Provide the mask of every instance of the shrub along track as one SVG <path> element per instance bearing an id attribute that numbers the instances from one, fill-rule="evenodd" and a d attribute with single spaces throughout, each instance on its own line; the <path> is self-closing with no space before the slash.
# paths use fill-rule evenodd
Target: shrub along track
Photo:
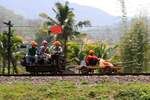
<path id="1" fill-rule="evenodd" d="M 47 83 L 53 81 L 62 80 L 73 81 L 78 83 L 78 82 L 82 81 L 86 81 L 90 83 L 94 83 L 109 82 L 125 83 L 132 82 L 137 82 L 150 83 L 150 74 L 148 73 L 149 74 L 144 73 L 140 74 L 133 74 L 126 73 L 122 74 L 91 74 L 87 75 L 75 74 L 62 74 L 64 75 L 60 74 L 55 75 L 49 74 L 41 74 L 37 75 L 27 74 L 11 75 L 0 75 L 0 83 L 5 83 L 20 82 L 24 82 L 41 83 Z"/>

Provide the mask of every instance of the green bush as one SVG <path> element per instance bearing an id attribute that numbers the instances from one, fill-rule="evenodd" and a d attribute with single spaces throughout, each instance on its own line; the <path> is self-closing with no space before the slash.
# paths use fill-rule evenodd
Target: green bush
<path id="1" fill-rule="evenodd" d="M 89 97 L 94 98 L 96 95 L 97 94 L 93 91 L 90 91 L 88 94 Z"/>
<path id="2" fill-rule="evenodd" d="M 118 94 L 115 96 L 116 100 L 136 100 L 140 98 L 140 94 L 141 95 L 139 91 L 135 90 L 120 90 Z"/>
<path id="3" fill-rule="evenodd" d="M 146 87 L 142 87 L 138 85 L 131 85 L 134 87 L 129 86 L 129 89 L 127 86 L 127 89 L 123 89 L 118 91 L 119 92 L 115 95 L 115 99 L 118 100 L 150 100 L 150 89 L 148 85 L 148 87 L 144 86 Z"/>

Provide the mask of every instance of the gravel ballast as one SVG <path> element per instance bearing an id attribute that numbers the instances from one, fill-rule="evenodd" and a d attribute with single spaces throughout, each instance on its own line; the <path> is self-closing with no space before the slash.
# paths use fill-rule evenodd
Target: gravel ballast
<path id="1" fill-rule="evenodd" d="M 0 83 L 5 83 L 24 82 L 39 83 L 47 83 L 53 81 L 58 81 L 65 80 L 77 82 L 77 83 L 83 80 L 86 81 L 90 82 L 91 83 L 95 83 L 108 82 L 106 81 L 110 82 L 125 83 L 135 82 L 150 83 L 150 76 L 146 76 L 142 75 L 136 76 L 129 75 L 125 76 L 109 76 L 105 75 L 107 76 L 103 75 L 105 76 L 21 76 L 23 77 L 15 76 L 0 76 Z"/>

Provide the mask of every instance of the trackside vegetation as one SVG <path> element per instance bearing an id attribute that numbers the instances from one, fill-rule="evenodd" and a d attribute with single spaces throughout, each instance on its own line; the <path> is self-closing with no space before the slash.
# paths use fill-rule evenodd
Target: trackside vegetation
<path id="1" fill-rule="evenodd" d="M 86 81 L 87 80 L 83 80 L 79 82 L 79 83 L 71 81 L 54 81 L 47 83 L 38 84 L 27 82 L 19 82 L 3 84 L 0 85 L 0 100 L 149 100 L 150 98 L 150 84 L 144 83 L 119 83 L 105 82 L 101 82 L 96 84 L 92 84 Z"/>

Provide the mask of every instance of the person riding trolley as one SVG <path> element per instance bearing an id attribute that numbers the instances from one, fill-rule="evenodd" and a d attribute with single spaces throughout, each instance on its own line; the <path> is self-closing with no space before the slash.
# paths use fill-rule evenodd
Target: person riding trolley
<path id="1" fill-rule="evenodd" d="M 34 63 L 37 63 L 37 43 L 35 41 L 31 41 L 31 46 L 28 50 L 28 54 L 26 56 L 26 60 L 27 64 L 31 64 L 30 65 Z"/>
<path id="2" fill-rule="evenodd" d="M 42 43 L 41 47 L 40 45 L 39 54 L 40 58 L 45 59 L 43 60 L 48 61 L 49 57 L 50 59 L 51 57 L 48 46 L 48 42 L 45 40 L 43 40 Z"/>
<path id="3" fill-rule="evenodd" d="M 85 61 L 87 66 L 95 66 L 100 59 L 101 58 L 98 58 L 95 54 L 94 50 L 89 50 L 89 53 L 86 57 Z"/>
<path id="4" fill-rule="evenodd" d="M 55 54 L 60 55 L 61 55 L 63 51 L 62 47 L 61 46 L 61 42 L 59 41 L 55 41 L 51 44 L 53 44 L 51 48 L 51 54 L 53 55 L 57 55 Z"/>

